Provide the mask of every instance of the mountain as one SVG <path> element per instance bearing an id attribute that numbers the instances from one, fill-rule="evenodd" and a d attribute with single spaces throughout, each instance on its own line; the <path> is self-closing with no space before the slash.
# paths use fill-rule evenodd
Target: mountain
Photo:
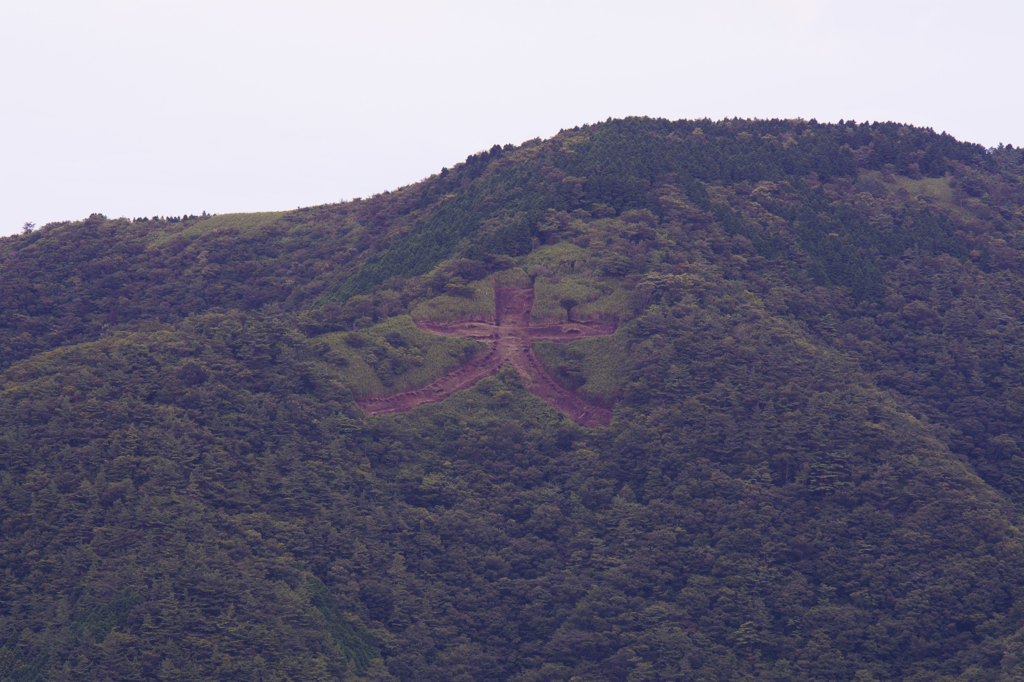
<path id="1" fill-rule="evenodd" d="M 1024 155 L 1011 145 L 990 149 L 903 124 L 778 120 L 672 121 L 632 118 L 564 130 L 552 138 L 494 147 L 416 184 L 364 199 L 279 213 L 110 219 L 100 214 L 0 240 L 0 680 L 260 679 L 265 680 L 1017 680 L 1024 676 Z"/>

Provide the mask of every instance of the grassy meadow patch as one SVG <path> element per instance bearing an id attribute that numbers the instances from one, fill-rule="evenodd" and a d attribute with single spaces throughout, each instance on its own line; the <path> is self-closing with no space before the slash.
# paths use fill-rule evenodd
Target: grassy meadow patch
<path id="1" fill-rule="evenodd" d="M 358 399 L 391 395 L 427 385 L 450 371 L 479 351 L 485 349 L 486 345 L 473 340 L 437 335 L 418 329 L 409 315 L 400 315 L 368 328 L 353 332 L 338 332 L 326 334 L 317 339 L 329 345 L 328 363 Z"/>
<path id="2" fill-rule="evenodd" d="M 152 244 L 160 244 L 177 235 L 181 235 L 188 238 L 199 236 L 220 230 L 233 229 L 240 232 L 256 230 L 280 220 L 288 211 L 273 211 L 271 212 L 236 213 L 210 216 L 199 220 L 183 229 L 172 231 L 167 229 L 155 231 L 149 236 Z M 171 224 L 176 227 L 181 224 Z"/>
<path id="3" fill-rule="evenodd" d="M 537 276 L 534 289 L 534 306 L 531 318 L 534 322 L 557 321 L 585 321 L 595 318 L 601 319 L 611 317 L 618 319 L 625 319 L 629 317 L 630 291 L 618 280 L 604 280 L 590 276 L 568 275 Z"/>
<path id="4" fill-rule="evenodd" d="M 629 358 L 626 333 L 619 331 L 615 335 L 583 339 L 567 344 L 548 342 L 536 342 L 533 347 L 536 357 L 563 386 L 570 390 L 576 390 L 590 401 L 601 404 L 610 404 L 625 383 Z"/>
<path id="5" fill-rule="evenodd" d="M 472 291 L 472 297 L 443 294 L 417 305 L 410 313 L 412 320 L 427 320 L 440 322 L 468 320 L 482 320 L 494 318 L 494 283 L 491 277 L 466 284 L 464 288 Z"/>

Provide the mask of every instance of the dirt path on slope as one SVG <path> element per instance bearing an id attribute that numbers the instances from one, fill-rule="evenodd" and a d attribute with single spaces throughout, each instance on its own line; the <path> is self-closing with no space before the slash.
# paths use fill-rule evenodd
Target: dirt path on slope
<path id="1" fill-rule="evenodd" d="M 611 411 L 590 404 L 575 394 L 558 385 L 543 369 L 532 350 L 532 342 L 539 340 L 566 343 L 582 338 L 612 334 L 615 330 L 616 324 L 599 322 L 532 325 L 530 319 L 534 298 L 534 289 L 495 288 L 495 323 L 479 322 L 440 323 L 425 321 L 415 323 L 423 330 L 444 335 L 472 338 L 488 344 L 488 352 L 423 388 L 384 398 L 357 402 L 370 415 L 406 411 L 423 404 L 439 402 L 455 392 L 469 388 L 485 377 L 496 374 L 507 361 L 519 375 L 526 389 L 583 426 L 607 426 L 611 420 Z"/>

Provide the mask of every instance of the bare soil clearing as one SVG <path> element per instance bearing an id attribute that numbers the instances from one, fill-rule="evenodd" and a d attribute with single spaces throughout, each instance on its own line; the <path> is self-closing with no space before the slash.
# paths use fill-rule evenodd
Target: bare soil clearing
<path id="1" fill-rule="evenodd" d="M 470 388 L 482 379 L 496 374 L 506 362 L 518 373 L 526 389 L 583 426 L 607 426 L 611 420 L 611 411 L 588 403 L 577 395 L 561 387 L 545 372 L 532 351 L 533 341 L 568 343 L 582 338 L 606 335 L 615 332 L 616 324 L 606 322 L 573 322 L 533 325 L 530 320 L 534 297 L 533 289 L 495 288 L 495 319 L 491 321 L 473 321 L 449 323 L 422 321 L 416 323 L 419 328 L 433 333 L 476 339 L 489 345 L 489 351 L 424 388 L 383 398 L 358 402 L 369 415 L 408 411 L 420 405 L 439 402 L 456 392 Z"/>

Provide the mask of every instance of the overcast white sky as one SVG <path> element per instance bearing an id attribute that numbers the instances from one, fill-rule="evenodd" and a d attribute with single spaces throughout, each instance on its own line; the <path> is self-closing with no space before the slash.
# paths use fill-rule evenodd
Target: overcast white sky
<path id="1" fill-rule="evenodd" d="M 281 210 L 365 196 L 413 183 L 490 146 L 552 136 L 562 128 L 633 114 L 667 118 L 798 117 L 822 120 L 893 120 L 933 128 L 985 146 L 1024 145 L 1021 28 L 1024 24 L 1022 0 L 676 0 L 654 1 L 321 0 L 0 0 L 0 236 L 18 232 L 23 224 L 85 218 L 94 211 L 117 217 Z"/>

